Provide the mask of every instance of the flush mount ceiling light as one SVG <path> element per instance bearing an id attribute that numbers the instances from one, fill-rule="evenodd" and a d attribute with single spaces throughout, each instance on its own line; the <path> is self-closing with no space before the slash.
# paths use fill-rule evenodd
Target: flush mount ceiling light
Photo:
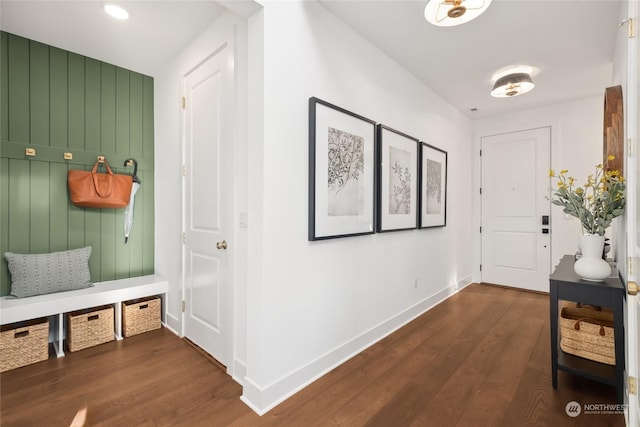
<path id="1" fill-rule="evenodd" d="M 424 13 L 426 20 L 432 24 L 438 26 L 453 26 L 462 24 L 471 21 L 483 13 L 491 4 L 491 0 L 430 0 L 425 8 Z"/>
<path id="2" fill-rule="evenodd" d="M 104 7 L 105 12 L 106 12 L 111 16 L 117 19 L 121 20 L 125 20 L 129 18 L 129 14 L 126 10 L 119 6 L 112 4 L 108 4 L 104 5 Z"/>
<path id="3" fill-rule="evenodd" d="M 491 92 L 491 96 L 501 98 L 512 97 L 524 94 L 532 90 L 535 86 L 531 79 L 531 76 L 527 73 L 519 72 L 505 75 L 497 79 Z"/>

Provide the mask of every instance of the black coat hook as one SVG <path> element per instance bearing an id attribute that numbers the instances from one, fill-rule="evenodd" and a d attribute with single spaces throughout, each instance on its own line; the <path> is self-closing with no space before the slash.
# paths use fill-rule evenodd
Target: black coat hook
<path id="1" fill-rule="evenodd" d="M 141 183 L 141 182 L 137 176 L 137 171 L 138 165 L 136 160 L 132 158 L 131 158 L 124 160 L 124 166 L 131 166 L 132 163 L 134 165 L 134 169 L 132 177 L 134 182 Z"/>

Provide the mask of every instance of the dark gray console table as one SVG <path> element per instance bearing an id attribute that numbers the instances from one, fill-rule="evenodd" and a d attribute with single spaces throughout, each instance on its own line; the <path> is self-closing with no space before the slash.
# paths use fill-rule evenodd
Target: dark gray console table
<path id="1" fill-rule="evenodd" d="M 565 255 L 550 276 L 550 314 L 551 338 L 552 386 L 557 389 L 557 371 L 561 370 L 597 381 L 615 386 L 617 393 L 617 403 L 624 404 L 624 382 L 625 362 L 623 305 L 625 298 L 625 289 L 621 280 L 617 277 L 611 277 L 602 282 L 594 282 L 582 280 L 574 271 L 573 266 L 575 260 L 573 255 Z M 559 347 L 560 340 L 558 326 L 559 313 L 558 306 L 558 300 L 574 301 L 585 304 L 598 305 L 611 308 L 614 313 L 614 320 L 615 366 L 600 363 L 562 352 Z"/>

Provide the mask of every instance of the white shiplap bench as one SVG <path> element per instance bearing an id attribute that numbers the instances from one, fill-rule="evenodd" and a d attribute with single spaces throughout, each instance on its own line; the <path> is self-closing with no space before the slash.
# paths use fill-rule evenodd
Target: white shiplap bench
<path id="1" fill-rule="evenodd" d="M 122 340 L 122 314 L 121 303 L 129 300 L 151 296 L 159 295 L 164 297 L 168 291 L 168 281 L 157 274 L 95 283 L 93 287 L 83 289 L 22 298 L 0 297 L 0 325 L 20 322 L 43 317 L 57 316 L 57 328 L 54 332 L 53 344 L 58 357 L 64 356 L 63 344 L 64 338 L 63 318 L 65 313 L 110 304 L 115 304 L 115 339 Z M 162 315 L 164 321 L 164 309 Z"/>

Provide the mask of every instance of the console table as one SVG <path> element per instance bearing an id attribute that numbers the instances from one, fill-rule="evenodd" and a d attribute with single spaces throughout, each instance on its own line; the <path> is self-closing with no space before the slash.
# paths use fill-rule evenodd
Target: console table
<path id="1" fill-rule="evenodd" d="M 575 260 L 573 255 L 565 255 L 550 276 L 550 316 L 551 336 L 552 388 L 557 389 L 557 372 L 560 370 L 615 386 L 617 393 L 617 403 L 624 404 L 624 383 L 625 361 L 623 308 L 625 297 L 625 291 L 622 281 L 616 276 L 609 277 L 602 282 L 595 282 L 583 280 L 575 273 L 573 267 Z M 565 353 L 559 349 L 560 338 L 558 331 L 559 314 L 558 305 L 559 300 L 578 302 L 585 304 L 597 305 L 612 308 L 614 315 L 615 366 L 608 365 Z"/>

